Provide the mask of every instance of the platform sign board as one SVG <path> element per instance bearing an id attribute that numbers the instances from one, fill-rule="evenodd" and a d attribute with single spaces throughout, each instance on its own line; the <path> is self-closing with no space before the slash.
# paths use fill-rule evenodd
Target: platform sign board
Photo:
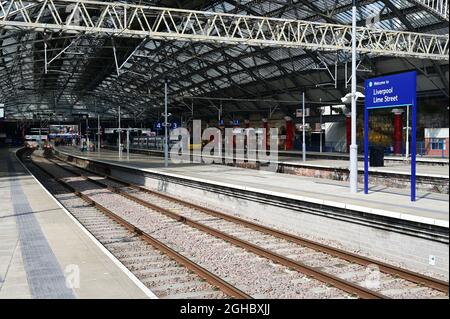
<path id="1" fill-rule="evenodd" d="M 78 125 L 50 125 L 49 128 L 50 134 L 56 135 L 60 134 L 61 135 L 67 134 L 78 135 L 79 130 L 78 129 Z"/>
<path id="2" fill-rule="evenodd" d="M 0 103 L 0 119 L 3 119 L 4 117 L 4 104 Z"/>
<path id="3" fill-rule="evenodd" d="M 417 73 L 414 71 L 369 79 L 365 81 L 365 108 L 364 131 L 364 141 L 365 159 L 364 168 L 365 172 L 364 187 L 365 194 L 368 194 L 368 180 L 369 158 L 369 110 L 390 108 L 411 107 L 412 111 L 411 154 L 411 201 L 416 201 L 416 134 L 417 112 L 416 107 L 417 77 Z"/>
<path id="4" fill-rule="evenodd" d="M 303 109 L 297 109 L 296 112 L 296 117 L 298 118 L 302 118 L 303 116 Z M 311 113 L 311 112 L 310 108 L 305 108 L 305 117 L 310 117 Z"/>
<path id="5" fill-rule="evenodd" d="M 399 74 L 371 79 L 367 80 L 365 84 L 366 106 L 367 109 L 391 108 L 396 107 L 411 106 L 416 97 L 416 72 L 408 72 Z"/>

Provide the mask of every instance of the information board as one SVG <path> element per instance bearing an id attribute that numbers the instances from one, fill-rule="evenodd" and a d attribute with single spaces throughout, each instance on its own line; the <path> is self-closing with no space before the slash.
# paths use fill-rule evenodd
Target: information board
<path id="1" fill-rule="evenodd" d="M 367 109 L 389 108 L 407 106 L 411 106 L 416 97 L 416 79 L 417 75 L 415 71 L 413 72 L 409 72 L 393 75 L 369 79 L 365 83 L 366 107 Z"/>
<path id="2" fill-rule="evenodd" d="M 417 108 L 416 103 L 417 97 L 417 73 L 415 71 L 369 79 L 365 81 L 365 107 L 364 130 L 364 191 L 367 195 L 369 191 L 369 135 L 369 111 L 375 109 L 411 107 L 412 111 L 411 152 L 411 201 L 416 201 L 416 137 L 417 115 Z"/>

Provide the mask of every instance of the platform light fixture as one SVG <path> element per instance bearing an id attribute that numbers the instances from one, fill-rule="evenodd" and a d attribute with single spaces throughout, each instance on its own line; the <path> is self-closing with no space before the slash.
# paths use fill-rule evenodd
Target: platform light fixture
<path id="1" fill-rule="evenodd" d="M 347 95 L 341 98 L 341 101 L 346 104 L 350 104 L 352 102 L 352 98 L 353 94 L 352 93 L 348 93 Z M 360 92 L 356 92 L 356 100 L 365 98 L 365 96 L 364 94 Z"/>

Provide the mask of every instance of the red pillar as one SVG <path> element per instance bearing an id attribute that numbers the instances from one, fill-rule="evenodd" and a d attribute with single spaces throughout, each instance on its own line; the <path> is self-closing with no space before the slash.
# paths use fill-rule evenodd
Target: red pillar
<path id="1" fill-rule="evenodd" d="M 293 122 L 291 117 L 285 117 L 286 123 L 286 137 L 285 150 L 288 151 L 292 150 L 293 148 L 293 141 L 294 137 L 293 126 Z"/>
<path id="2" fill-rule="evenodd" d="M 350 113 L 346 115 L 346 132 L 347 148 L 347 152 L 348 154 L 350 150 L 351 140 L 351 115 Z"/>
<path id="3" fill-rule="evenodd" d="M 269 143 L 270 136 L 268 120 L 266 119 L 262 119 L 263 124 L 263 128 L 264 128 L 266 133 L 264 137 L 263 144 L 263 145 L 265 144 L 267 149 L 269 149 L 269 147 L 270 141 Z"/>
<path id="4" fill-rule="evenodd" d="M 403 110 L 398 109 L 394 109 L 392 112 L 394 113 L 394 144 L 393 142 L 394 150 L 394 154 L 402 154 L 402 147 L 403 133 L 402 135 L 403 127 L 402 116 Z"/>

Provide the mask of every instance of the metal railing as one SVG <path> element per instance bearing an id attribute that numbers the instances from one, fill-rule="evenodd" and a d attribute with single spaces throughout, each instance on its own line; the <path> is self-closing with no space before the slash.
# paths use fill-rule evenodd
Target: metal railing
<path id="1" fill-rule="evenodd" d="M 446 147 L 446 141 L 444 138 L 440 144 L 441 148 L 440 150 L 435 149 L 431 149 L 431 145 L 429 142 L 428 145 L 423 141 L 419 141 L 417 144 L 417 153 L 419 156 L 440 157 L 443 159 L 447 158 L 446 151 L 447 151 Z"/>

